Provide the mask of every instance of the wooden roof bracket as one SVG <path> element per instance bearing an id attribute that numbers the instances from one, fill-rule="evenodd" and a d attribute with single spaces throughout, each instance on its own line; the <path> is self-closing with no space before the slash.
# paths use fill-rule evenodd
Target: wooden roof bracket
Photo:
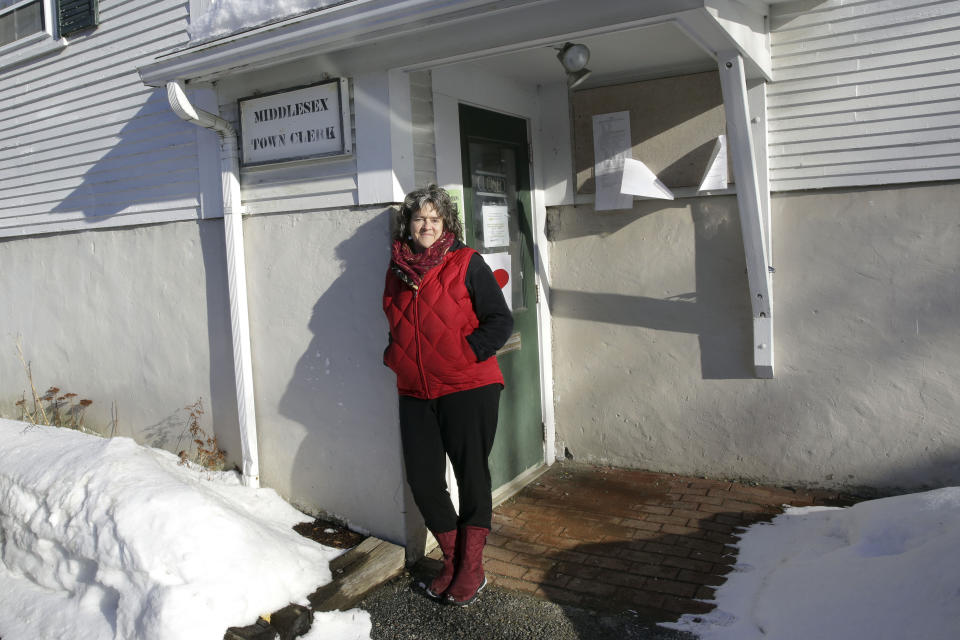
<path id="1" fill-rule="evenodd" d="M 743 60 L 738 50 L 718 51 L 717 59 L 726 118 L 728 146 L 732 158 L 742 235 L 744 246 L 753 318 L 753 354 L 756 378 L 772 378 L 774 374 L 774 352 L 772 306 L 772 269 L 770 261 L 770 243 L 769 187 L 766 175 L 766 158 L 764 84 L 760 83 L 748 93 Z M 754 125 L 761 125 L 758 134 L 763 144 L 754 147 Z M 751 121 L 751 97 L 758 117 Z"/>

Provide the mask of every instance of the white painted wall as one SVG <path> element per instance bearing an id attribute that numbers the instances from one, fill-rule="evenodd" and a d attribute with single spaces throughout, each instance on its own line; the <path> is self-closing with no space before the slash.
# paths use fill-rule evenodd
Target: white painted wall
<path id="1" fill-rule="evenodd" d="M 210 220 L 0 240 L 0 287 L 8 306 L 0 318 L 0 412 L 16 416 L 14 404 L 28 386 L 14 347 L 19 334 L 40 393 L 52 385 L 94 401 L 86 415 L 89 426 L 108 428 L 114 400 L 119 413 L 118 434 L 174 451 L 187 422 L 184 407 L 202 398 L 207 412 L 201 426 L 217 436 L 230 464 L 241 461 L 234 388 L 222 221 Z M 310 512 L 326 511 L 390 541 L 404 542 L 405 493 L 399 439 L 395 377 L 381 362 L 388 328 L 379 305 L 388 257 L 388 213 L 378 209 L 367 211 L 310 211 L 289 215 L 264 215 L 245 219 L 253 360 L 262 483 Z"/>
<path id="2" fill-rule="evenodd" d="M 537 172 L 542 178 L 544 206 L 553 206 L 574 203 L 574 188 L 573 147 L 571 126 L 570 93 L 565 81 L 538 85 L 538 93 L 540 108 L 539 135 L 543 148 L 538 151 L 541 164 Z"/>
<path id="3" fill-rule="evenodd" d="M 52 385 L 93 401 L 87 412 L 87 425 L 102 431 L 109 431 L 112 403 L 116 403 L 118 418 L 115 434 L 174 451 L 187 422 L 184 407 L 202 398 L 206 413 L 201 424 L 208 433 L 215 434 L 232 462 L 241 459 L 234 390 L 222 221 L 194 221 L 127 228 L 0 240 L 0 289 L 3 293 L 4 313 L 0 315 L 0 406 L 4 415 L 17 416 L 13 403 L 30 387 L 14 347 L 20 335 L 25 358 L 31 363 L 36 386 L 41 394 Z"/>
<path id="4" fill-rule="evenodd" d="M 597 213 L 586 206 L 553 209 L 553 308 L 557 436 L 577 460 L 713 477 L 741 478 L 778 484 L 914 489 L 960 483 L 960 432 L 955 423 L 960 404 L 960 345 L 955 336 L 960 317 L 960 229 L 955 222 L 960 183 L 780 194 L 773 197 L 778 373 L 773 381 L 752 378 L 750 310 L 735 199 L 728 196 L 689 199 L 666 204 L 639 201 L 631 212 Z"/>
<path id="5" fill-rule="evenodd" d="M 262 482 L 304 508 L 330 512 L 380 536 L 397 542 L 404 542 L 404 480 L 399 435 L 395 375 L 381 363 L 388 329 L 380 304 L 389 257 L 389 213 L 385 209 L 316 211 L 249 217 L 245 222 L 251 326 Z"/>
<path id="6" fill-rule="evenodd" d="M 101 23 L 95 30 L 74 36 L 65 48 L 0 71 L 0 237 L 196 218 L 198 214 L 197 133 L 170 112 L 163 92 L 143 87 L 135 68 L 152 60 L 161 51 L 186 43 L 186 3 L 170 0 L 103 0 L 100 4 Z"/>
<path id="7" fill-rule="evenodd" d="M 768 90 L 771 185 L 776 191 L 845 186 L 907 183 L 960 178 L 960 128 L 957 118 L 960 107 L 960 94 L 956 89 L 960 73 L 960 47 L 956 35 L 960 20 L 960 1 L 884 0 L 861 2 L 826 0 L 819 2 L 793 2 L 771 5 L 770 21 L 774 79 Z"/>

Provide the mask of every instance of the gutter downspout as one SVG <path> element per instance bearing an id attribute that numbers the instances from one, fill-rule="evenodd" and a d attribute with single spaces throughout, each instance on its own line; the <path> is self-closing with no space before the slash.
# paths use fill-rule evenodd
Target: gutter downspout
<path id="1" fill-rule="evenodd" d="M 214 130 L 219 135 L 221 143 L 221 170 L 224 222 L 236 392 L 242 451 L 242 481 L 244 486 L 259 487 L 258 443 L 255 413 L 246 278 L 242 222 L 241 192 L 239 178 L 238 145 L 236 130 L 225 119 L 194 107 L 187 97 L 181 82 L 168 82 L 166 86 L 168 101 L 173 112 L 182 119 L 195 125 Z"/>

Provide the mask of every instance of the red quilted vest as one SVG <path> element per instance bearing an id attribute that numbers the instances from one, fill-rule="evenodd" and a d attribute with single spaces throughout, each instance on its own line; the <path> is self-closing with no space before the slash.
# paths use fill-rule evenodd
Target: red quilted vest
<path id="1" fill-rule="evenodd" d="M 383 360 L 397 375 L 399 394 L 424 399 L 431 399 L 452 393 L 497 383 L 503 385 L 504 381 L 495 356 L 480 363 L 465 338 L 479 325 L 465 282 L 466 271 L 474 250 L 465 247 L 447 253 L 441 263 L 426 273 L 418 290 L 414 291 L 388 268 L 382 307 L 388 319 L 392 339 Z"/>

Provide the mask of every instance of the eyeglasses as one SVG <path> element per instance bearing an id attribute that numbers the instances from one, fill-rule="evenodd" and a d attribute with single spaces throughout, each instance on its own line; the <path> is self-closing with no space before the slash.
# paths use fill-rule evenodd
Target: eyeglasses
<path id="1" fill-rule="evenodd" d="M 422 226 L 428 224 L 434 226 L 442 225 L 443 221 L 441 217 L 436 216 L 430 217 L 425 217 L 419 216 L 411 219 L 411 223 L 415 225 Z"/>

